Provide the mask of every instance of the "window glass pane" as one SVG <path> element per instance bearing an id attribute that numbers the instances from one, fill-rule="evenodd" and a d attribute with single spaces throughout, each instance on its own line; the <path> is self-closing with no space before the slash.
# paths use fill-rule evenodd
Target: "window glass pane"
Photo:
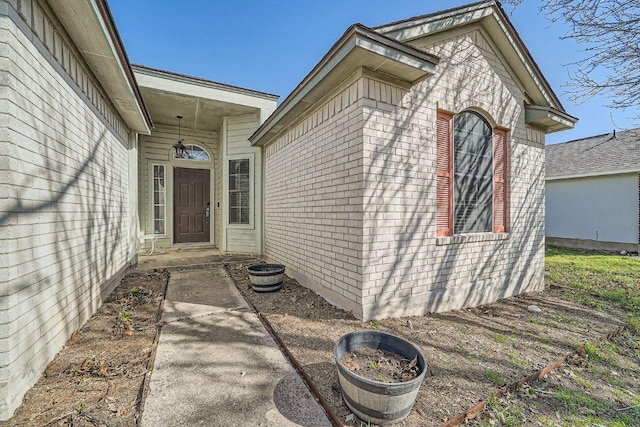
<path id="1" fill-rule="evenodd" d="M 164 234 L 165 230 L 165 197 L 166 193 L 165 188 L 165 165 L 153 165 L 153 210 L 152 208 L 154 234 Z"/>
<path id="2" fill-rule="evenodd" d="M 154 234 L 164 234 L 164 220 L 155 220 L 154 223 L 155 225 L 154 230 Z"/>
<path id="3" fill-rule="evenodd" d="M 210 157 L 204 149 L 196 145 L 190 145 L 186 144 L 186 148 L 180 157 L 174 150 L 173 154 L 174 158 L 179 158 L 187 160 L 209 161 Z"/>
<path id="4" fill-rule="evenodd" d="M 488 232 L 492 230 L 493 197 L 492 178 L 492 129 L 488 122 L 478 114 L 473 112 L 462 112 L 454 118 L 454 233 Z"/>
<path id="5" fill-rule="evenodd" d="M 250 167 L 249 159 L 229 160 L 229 224 L 250 224 L 250 212 L 249 208 L 250 194 Z"/>

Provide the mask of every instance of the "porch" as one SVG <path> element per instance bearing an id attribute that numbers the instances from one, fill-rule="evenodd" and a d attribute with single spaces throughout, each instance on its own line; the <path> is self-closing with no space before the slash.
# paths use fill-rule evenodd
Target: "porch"
<path id="1" fill-rule="evenodd" d="M 140 253 L 175 248 L 208 246 L 224 252 L 257 254 L 262 252 L 262 195 L 261 190 L 262 162 L 260 149 L 252 147 L 248 138 L 276 107 L 277 96 L 141 66 L 133 66 L 134 72 L 146 106 L 154 123 L 154 127 L 150 135 L 140 135 L 138 142 L 138 210 Z M 175 147 L 179 141 L 184 147 L 181 153 Z"/>

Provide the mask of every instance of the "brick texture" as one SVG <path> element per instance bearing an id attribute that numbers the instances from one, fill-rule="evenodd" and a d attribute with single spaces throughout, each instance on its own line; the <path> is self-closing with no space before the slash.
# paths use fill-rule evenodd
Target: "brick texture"
<path id="1" fill-rule="evenodd" d="M 265 243 L 267 257 L 286 264 L 291 274 L 329 300 L 365 319 L 421 314 L 477 305 L 523 292 L 542 289 L 544 265 L 544 134 L 524 126 L 524 96 L 512 76 L 481 31 L 474 30 L 445 40 L 418 39 L 414 42 L 417 46 L 442 58 L 435 75 L 407 90 L 386 83 L 383 76 L 365 73 L 337 90 L 323 103 L 267 146 L 265 152 Z M 508 154 L 509 161 L 508 190 L 509 206 L 507 232 L 436 237 L 436 115 L 438 109 L 457 113 L 466 109 L 478 111 L 494 125 L 509 129 Z"/>
<path id="2" fill-rule="evenodd" d="M 7 419 L 19 404 L 24 394 L 75 329 L 81 326 L 94 312 L 128 266 L 129 220 L 127 148 L 127 130 L 106 96 L 59 25 L 35 2 L 5 2 L 0 19 L 0 349 L 0 419 Z"/>

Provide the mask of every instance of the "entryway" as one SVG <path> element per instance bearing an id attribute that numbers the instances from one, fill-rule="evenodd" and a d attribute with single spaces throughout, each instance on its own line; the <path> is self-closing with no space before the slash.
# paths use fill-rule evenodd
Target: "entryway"
<path id="1" fill-rule="evenodd" d="M 210 242 L 210 169 L 174 168 L 174 243 L 187 243 Z"/>

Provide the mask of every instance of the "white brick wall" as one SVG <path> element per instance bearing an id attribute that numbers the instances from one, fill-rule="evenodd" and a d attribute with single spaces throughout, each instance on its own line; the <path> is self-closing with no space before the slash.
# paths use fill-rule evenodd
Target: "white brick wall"
<path id="1" fill-rule="evenodd" d="M 62 30 L 37 4 L 22 19 L 11 3 L 1 2 L 0 9 L 0 419 L 7 419 L 22 399 L 23 395 L 74 330 L 81 326 L 111 290 L 128 265 L 128 221 L 129 215 L 126 129 Z M 22 1 L 19 5 L 31 7 L 31 2 Z M 39 30 L 33 34 L 30 25 Z"/>
<path id="2" fill-rule="evenodd" d="M 338 92 L 325 104 L 305 117 L 287 133 L 265 149 L 265 255 L 271 259 L 285 264 L 291 274 L 335 304 L 352 310 L 360 317 L 362 270 L 362 129 L 363 121 L 361 97 L 362 88 L 361 80 L 353 82 Z"/>
<path id="3" fill-rule="evenodd" d="M 367 73 L 337 92 L 322 105 L 265 148 L 265 209 L 266 255 L 287 265 L 290 273 L 331 301 L 365 319 L 418 314 L 480 304 L 543 286 L 544 238 L 544 134 L 524 126 L 524 95 L 481 32 L 475 30 L 436 43 L 427 39 L 416 41 L 418 46 L 442 58 L 435 75 L 406 91 Z M 438 108 L 457 113 L 470 107 L 479 111 L 494 125 L 510 128 L 509 233 L 500 235 L 489 234 L 436 238 L 435 213 L 436 112 Z"/>
<path id="4" fill-rule="evenodd" d="M 442 58 L 436 74 L 413 88 L 396 107 L 377 95 L 385 90 L 365 93 L 371 100 L 365 103 L 364 149 L 366 185 L 365 194 L 364 257 L 363 310 L 363 318 L 374 318 L 420 314 L 477 305 L 530 290 L 542 289 L 543 283 L 544 239 L 543 169 L 544 165 L 543 135 L 524 126 L 524 96 L 479 30 L 434 43 L 417 40 L 418 46 Z M 478 110 L 494 125 L 510 128 L 509 235 L 489 234 L 436 238 L 435 211 L 436 113 L 438 108 L 456 113 L 469 108 Z"/>

